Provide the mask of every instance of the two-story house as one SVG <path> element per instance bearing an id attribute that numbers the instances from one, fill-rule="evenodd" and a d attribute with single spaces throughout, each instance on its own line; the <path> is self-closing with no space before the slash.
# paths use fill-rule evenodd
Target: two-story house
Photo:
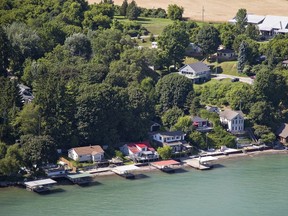
<path id="1" fill-rule="evenodd" d="M 104 158 L 104 150 L 98 145 L 94 145 L 92 146 L 79 147 L 73 148 L 68 150 L 68 157 L 76 161 L 83 162 L 88 161 L 99 162 L 103 160 Z"/>
<path id="2" fill-rule="evenodd" d="M 190 146 L 184 139 L 185 139 L 186 134 L 181 131 L 167 131 L 165 132 L 159 132 L 153 135 L 153 140 L 155 140 L 161 146 L 170 146 L 172 149 L 172 153 L 177 153 L 182 152 L 187 150 Z"/>
<path id="3" fill-rule="evenodd" d="M 124 146 L 120 147 L 120 151 L 125 155 L 130 157 L 132 159 L 137 161 L 154 160 L 160 159 L 159 158 L 159 156 L 156 150 L 152 147 L 151 146 L 148 141 L 143 141 L 145 142 L 139 142 L 135 143 L 125 144 Z"/>
<path id="4" fill-rule="evenodd" d="M 244 114 L 241 112 L 243 111 L 223 110 L 225 111 L 220 112 L 220 121 L 223 125 L 227 125 L 228 131 L 230 131 L 232 133 L 236 133 L 243 132 L 244 130 Z"/>
<path id="5" fill-rule="evenodd" d="M 202 62 L 198 62 L 194 63 L 185 65 L 179 69 L 179 74 L 185 76 L 190 79 L 192 79 L 194 83 L 202 83 L 207 81 L 211 79 L 211 71 L 209 67 L 205 64 Z"/>

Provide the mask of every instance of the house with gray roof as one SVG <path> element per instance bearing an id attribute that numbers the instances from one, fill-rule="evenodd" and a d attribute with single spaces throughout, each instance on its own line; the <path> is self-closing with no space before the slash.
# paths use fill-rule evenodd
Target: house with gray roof
<path id="1" fill-rule="evenodd" d="M 258 25 L 259 30 L 261 35 L 267 38 L 273 37 L 276 34 L 287 34 L 288 32 L 288 17 L 284 16 L 277 16 L 267 15 L 262 23 Z"/>
<path id="2" fill-rule="evenodd" d="M 166 131 L 164 132 L 159 132 L 154 134 L 152 138 L 155 141 L 161 146 L 169 146 L 172 148 L 172 152 L 173 154 L 181 152 L 188 150 L 191 146 L 185 141 L 185 138 L 186 134 L 181 131 Z"/>
<path id="3" fill-rule="evenodd" d="M 280 142 L 283 144 L 287 144 L 288 140 L 288 124 L 286 123 L 282 123 L 278 129 L 276 133 L 276 134 L 279 138 Z"/>
<path id="4" fill-rule="evenodd" d="M 179 69 L 179 74 L 185 76 L 190 79 L 192 79 L 194 83 L 201 83 L 210 80 L 211 76 L 211 71 L 209 67 L 205 64 L 202 62 L 195 62 L 197 63 L 187 64 L 185 65 Z"/>
<path id="5" fill-rule="evenodd" d="M 262 23 L 264 21 L 265 17 L 266 16 L 261 15 L 247 14 L 247 23 L 249 24 L 253 24 L 257 25 Z M 236 17 L 234 17 L 234 18 L 228 21 L 228 22 L 232 24 L 236 24 L 237 20 L 236 22 Z"/>
<path id="6" fill-rule="evenodd" d="M 223 125 L 227 126 L 227 130 L 231 132 L 232 133 L 240 133 L 244 131 L 244 113 L 243 115 L 242 111 L 236 111 L 227 109 L 221 112 L 220 113 L 220 121 Z"/>

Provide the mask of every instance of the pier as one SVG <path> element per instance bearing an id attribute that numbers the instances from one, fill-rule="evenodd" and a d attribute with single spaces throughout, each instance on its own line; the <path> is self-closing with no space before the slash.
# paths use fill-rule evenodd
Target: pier
<path id="1" fill-rule="evenodd" d="M 80 185 L 87 184 L 91 182 L 92 181 L 92 177 L 93 175 L 89 173 L 79 173 L 75 174 L 71 174 L 67 175 L 67 177 L 72 183 Z"/>
<path id="2" fill-rule="evenodd" d="M 43 180 L 38 180 L 34 181 L 24 182 L 24 186 L 25 185 L 27 190 L 39 193 L 45 192 L 49 191 L 52 186 L 53 185 L 57 183 L 57 182 L 51 179 L 41 179 Z"/>
<path id="3" fill-rule="evenodd" d="M 213 161 L 217 160 L 218 158 L 210 156 L 205 156 L 207 157 L 202 157 L 196 158 L 185 160 L 186 163 L 190 166 L 196 169 L 203 170 L 207 170 L 212 168 L 214 166 L 210 163 Z"/>
<path id="4" fill-rule="evenodd" d="M 175 168 L 174 170 L 173 166 L 178 165 L 180 165 L 180 162 L 173 160 L 165 160 L 163 161 L 159 161 L 151 163 L 151 167 L 152 166 L 164 172 L 169 173 L 175 172 Z"/>
<path id="5" fill-rule="evenodd" d="M 119 166 L 112 169 L 111 171 L 118 175 L 127 179 L 134 179 L 135 177 L 135 176 L 132 172 L 132 171 L 140 169 L 140 168 L 134 165 L 125 165 L 123 166 Z"/>

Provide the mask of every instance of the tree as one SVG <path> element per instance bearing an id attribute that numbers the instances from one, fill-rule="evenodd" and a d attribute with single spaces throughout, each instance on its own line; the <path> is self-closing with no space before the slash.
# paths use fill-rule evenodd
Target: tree
<path id="1" fill-rule="evenodd" d="M 120 8 L 120 15 L 122 16 L 126 16 L 127 12 L 126 14 L 128 6 L 128 1 L 127 0 L 123 0 L 123 2 Z"/>
<path id="2" fill-rule="evenodd" d="M 24 143 L 22 149 L 23 147 L 23 157 L 25 162 L 27 166 L 31 168 L 35 165 L 38 167 L 49 163 L 54 163 L 57 161 L 58 157 L 57 155 L 56 144 L 52 138 L 52 137 L 46 135 L 44 136 L 31 136 L 29 137 L 25 140 L 23 140 Z"/>
<path id="3" fill-rule="evenodd" d="M 238 58 L 237 69 L 238 73 L 242 73 L 245 65 L 247 64 L 248 55 L 247 51 L 248 53 L 247 43 L 244 41 L 242 41 L 241 45 L 240 43 Z"/>
<path id="4" fill-rule="evenodd" d="M 162 118 L 162 122 L 165 127 L 169 129 L 176 124 L 179 118 L 183 116 L 184 116 L 184 114 L 182 110 L 177 107 L 172 107 L 174 108 L 169 109 L 163 114 L 161 120 Z"/>
<path id="5" fill-rule="evenodd" d="M 4 158 L 5 156 L 7 151 L 7 147 L 5 143 L 1 142 L 0 143 L 0 160 Z"/>
<path id="6" fill-rule="evenodd" d="M 0 27 L 0 76 L 7 76 L 7 71 L 9 63 L 10 53 L 10 40 L 9 42 L 7 35 L 1 25 Z"/>
<path id="7" fill-rule="evenodd" d="M 165 146 L 163 147 L 159 147 L 157 150 L 158 153 L 161 158 L 161 159 L 166 160 L 171 158 L 172 154 L 172 148 L 169 146 Z"/>
<path id="8" fill-rule="evenodd" d="M 245 28 L 247 24 L 247 10 L 242 8 L 240 9 L 239 9 L 236 15 L 236 28 L 238 33 L 241 34 L 245 32 Z"/>
<path id="9" fill-rule="evenodd" d="M 192 123 L 191 116 L 182 116 L 184 117 L 179 117 L 176 124 L 173 126 L 173 130 L 174 130 L 178 131 L 176 130 L 183 131 L 185 133 L 191 132 L 192 130 Z"/>
<path id="10" fill-rule="evenodd" d="M 165 111 L 175 106 L 176 106 L 180 108 L 184 108 L 186 101 L 187 96 L 192 92 L 193 92 L 193 84 L 192 80 L 189 79 L 184 76 L 183 76 L 176 74 L 169 74 L 171 75 L 167 75 L 160 79 L 156 85 L 156 93 L 157 95 L 160 108 L 160 112 Z"/>
<path id="11" fill-rule="evenodd" d="M 77 33 L 65 39 L 65 48 L 70 51 L 71 55 L 76 56 L 80 56 L 86 59 L 89 59 L 92 53 L 91 43 L 87 36 L 81 33 Z"/>
<path id="12" fill-rule="evenodd" d="M 270 103 L 269 103 L 265 101 L 258 101 L 252 105 L 249 115 L 253 122 L 257 124 L 262 125 L 271 126 L 275 120 L 273 115 L 274 111 L 274 110 Z"/>
<path id="13" fill-rule="evenodd" d="M 260 34 L 259 30 L 257 26 L 252 24 L 248 24 L 246 28 L 245 33 L 250 39 L 254 40 L 258 40 L 259 38 L 259 34 Z"/>
<path id="14" fill-rule="evenodd" d="M 221 43 L 219 35 L 219 32 L 214 26 L 210 25 L 204 25 L 200 30 L 198 33 L 197 38 L 197 44 L 201 47 L 204 54 L 207 55 L 212 54 L 216 52 L 218 48 Z"/>
<path id="15" fill-rule="evenodd" d="M 126 17 L 130 20 L 137 20 L 138 16 L 140 15 L 140 11 L 135 1 L 133 0 L 132 1 L 128 6 L 126 12 Z"/>
<path id="16" fill-rule="evenodd" d="M 175 67 L 181 65 L 185 56 L 185 50 L 187 47 L 189 43 L 189 36 L 187 32 L 186 33 L 185 23 L 180 22 L 176 22 L 172 24 L 167 26 L 166 26 L 161 34 L 158 38 L 158 42 L 159 46 L 163 51 L 163 55 L 167 58 L 167 61 L 166 66 L 169 67 L 172 63 Z"/>
<path id="17" fill-rule="evenodd" d="M 20 132 L 24 135 L 32 134 L 33 135 L 39 135 L 40 133 L 40 126 L 41 118 L 39 110 L 39 107 L 32 103 L 28 103 L 30 104 L 26 104 L 23 108 L 19 113 L 15 120 L 14 124 L 19 127 Z"/>
<path id="18" fill-rule="evenodd" d="M 235 25 L 230 24 L 226 23 L 222 24 L 221 23 L 218 27 L 218 29 L 220 33 L 220 38 L 223 45 L 228 49 L 232 49 L 233 44 L 235 39 L 236 31 Z"/>
<path id="19" fill-rule="evenodd" d="M 170 18 L 172 20 L 182 20 L 183 12 L 184 12 L 184 8 L 179 6 L 175 4 L 171 4 L 169 5 L 168 6 L 168 18 Z"/>

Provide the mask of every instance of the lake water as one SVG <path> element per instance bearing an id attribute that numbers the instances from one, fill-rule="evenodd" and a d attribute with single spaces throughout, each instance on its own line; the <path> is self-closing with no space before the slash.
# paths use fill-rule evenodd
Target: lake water
<path id="1" fill-rule="evenodd" d="M 213 216 L 231 215 L 236 216 L 283 216 L 288 214 L 288 186 L 288 155 L 273 155 L 271 156 L 263 156 L 242 158 L 235 160 L 220 161 L 223 166 L 207 171 L 198 171 L 190 168 L 185 172 L 170 174 L 158 172 L 146 172 L 146 178 L 128 180 L 113 176 L 99 178 L 96 186 L 82 187 L 71 185 L 62 185 L 55 187 L 56 192 L 45 195 L 41 195 L 18 188 L 0 188 L 0 215 L 7 216 L 13 215 L 36 216 L 61 215 L 80 216 L 88 215 L 111 216 L 160 216 L 180 216 L 184 215 Z"/>

